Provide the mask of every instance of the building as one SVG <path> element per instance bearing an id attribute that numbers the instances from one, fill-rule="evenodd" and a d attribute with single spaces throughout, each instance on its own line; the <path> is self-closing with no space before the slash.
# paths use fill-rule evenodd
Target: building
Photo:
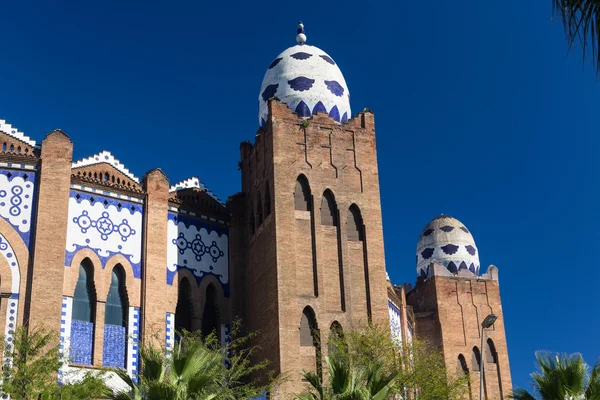
<path id="1" fill-rule="evenodd" d="M 73 143 L 62 130 L 51 131 L 40 144 L 0 119 L 0 254 L 0 320 L 9 341 L 16 325 L 44 326 L 60 333 L 62 354 L 70 360 L 59 370 L 59 380 L 90 367 L 115 366 L 126 369 L 133 377 L 138 370 L 138 347 L 141 340 L 172 348 L 178 329 L 216 331 L 221 341 L 227 340 L 233 318 L 239 316 L 250 331 L 261 330 L 258 340 L 274 370 L 290 377 L 273 397 L 281 398 L 302 388 L 299 371 L 315 368 L 327 351 L 325 345 L 331 332 L 373 322 L 390 324 L 396 339 L 409 342 L 414 334 L 424 335 L 443 348 L 449 369 L 471 373 L 474 387 L 478 376 L 467 361 L 478 336 L 481 316 L 489 310 L 502 314 L 495 268 L 479 278 L 477 254 L 470 254 L 471 235 L 462 235 L 454 253 L 444 250 L 454 238 L 441 223 L 461 224 L 445 217 L 435 219 L 419 241 L 418 270 L 421 275 L 414 288 L 393 286 L 386 279 L 374 119 L 371 110 L 351 114 L 348 85 L 334 60 L 319 48 L 307 45 L 302 24 L 298 25 L 298 44 L 285 50 L 269 64 L 259 95 L 259 127 L 254 141 L 240 144 L 242 190 L 223 203 L 195 177 L 171 185 L 162 170 L 152 169 L 139 179 L 107 150 L 78 161 L 72 161 Z M 506 343 L 500 319 L 490 334 L 489 348 L 500 378 L 488 386 L 489 399 L 510 387 Z M 457 257 L 464 256 L 466 269 Z"/>

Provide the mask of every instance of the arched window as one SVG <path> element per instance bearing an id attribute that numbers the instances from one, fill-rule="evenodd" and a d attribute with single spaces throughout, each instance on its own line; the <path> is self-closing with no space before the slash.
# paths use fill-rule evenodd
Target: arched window
<path id="1" fill-rule="evenodd" d="M 490 337 L 487 341 L 486 356 L 486 362 L 489 363 L 496 363 L 498 362 L 498 358 L 496 349 L 494 344 L 491 338 Z"/>
<path id="2" fill-rule="evenodd" d="M 113 268 L 109 290 L 106 303 L 105 324 L 127 327 L 127 311 L 128 307 L 127 302 L 125 286 L 125 276 L 121 265 L 119 264 Z"/>
<path id="3" fill-rule="evenodd" d="M 192 312 L 193 308 L 192 303 L 192 292 L 190 283 L 188 279 L 184 277 L 179 281 L 178 298 L 175 315 L 175 328 L 178 333 L 184 330 L 188 331 L 188 332 L 192 330 Z"/>
<path id="4" fill-rule="evenodd" d="M 297 179 L 295 187 L 294 196 L 294 200 L 295 210 L 304 211 L 311 211 L 310 190 L 307 179 L 304 175 L 300 175 Z"/>
<path id="5" fill-rule="evenodd" d="M 260 193 L 257 193 L 257 226 L 259 226 L 262 224 L 263 220 L 263 209 L 261 197 Z"/>
<path id="6" fill-rule="evenodd" d="M 217 304 L 217 295 L 216 290 L 213 284 L 209 284 L 206 289 L 206 297 L 203 315 L 202 320 L 202 333 L 204 337 L 209 335 L 214 332 L 219 337 L 219 326 Z"/>
<path id="7" fill-rule="evenodd" d="M 76 285 L 73 300 L 73 306 L 72 319 L 75 320 L 93 323 L 95 314 L 95 296 L 93 282 L 93 269 L 91 261 L 86 258 L 80 263 L 78 280 Z"/>
<path id="8" fill-rule="evenodd" d="M 340 350 L 343 354 L 348 349 L 345 342 L 344 337 L 343 329 L 341 325 L 338 321 L 333 321 L 330 327 L 328 346 L 328 352 L 330 356 L 335 355 Z"/>
<path id="9" fill-rule="evenodd" d="M 93 281 L 93 266 L 90 260 L 86 258 L 80 263 L 78 280 L 76 284 L 73 299 L 71 330 L 70 343 L 71 341 L 70 356 L 74 364 L 88 365 L 92 365 L 93 361 L 94 335 L 94 323 L 96 308 L 96 299 Z"/>
<path id="10" fill-rule="evenodd" d="M 326 190 L 323 195 L 321 206 L 321 224 L 331 226 L 337 226 L 337 209 L 335 201 L 333 194 L 330 190 Z"/>
<path id="11" fill-rule="evenodd" d="M 461 372 L 465 375 L 469 375 L 469 371 L 467 363 L 465 358 L 463 354 L 459 354 L 458 359 L 457 371 L 460 372 Z"/>
<path id="12" fill-rule="evenodd" d="M 347 240 L 352 241 L 363 241 L 363 222 L 360 210 L 355 204 L 352 204 L 349 209 L 348 217 L 346 226 L 347 230 Z"/>
<path id="13" fill-rule="evenodd" d="M 475 346 L 472 351 L 472 358 L 471 362 L 473 371 L 480 371 L 480 367 L 481 357 L 480 350 Z"/>
<path id="14" fill-rule="evenodd" d="M 306 307 L 303 311 L 301 320 L 300 325 L 300 346 L 306 347 L 311 346 L 316 346 L 316 341 L 314 335 L 317 328 L 316 319 L 313 311 L 310 307 Z"/>
<path id="15" fill-rule="evenodd" d="M 468 399 L 472 399 L 472 394 L 471 383 L 469 377 L 469 371 L 467 363 L 465 358 L 463 354 L 459 354 L 458 359 L 457 371 L 457 375 L 461 375 L 465 376 L 467 380 L 468 392 Z"/>
<path id="16" fill-rule="evenodd" d="M 117 367 L 124 368 L 126 363 L 127 323 L 128 308 L 125 284 L 125 275 L 122 266 L 119 264 L 112 269 L 111 280 L 105 308 L 104 345 L 103 354 L 103 366 L 108 367 Z"/>
<path id="17" fill-rule="evenodd" d="M 265 211 L 264 214 L 265 218 L 269 216 L 271 212 L 271 201 L 270 190 L 268 182 L 265 185 L 265 192 L 264 207 Z"/>

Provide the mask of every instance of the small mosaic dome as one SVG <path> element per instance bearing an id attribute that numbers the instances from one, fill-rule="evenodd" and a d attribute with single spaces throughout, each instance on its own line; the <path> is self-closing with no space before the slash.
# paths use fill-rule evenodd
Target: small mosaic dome
<path id="1" fill-rule="evenodd" d="M 259 95 L 259 122 L 261 126 L 265 126 L 268 116 L 268 100 L 274 96 L 286 104 L 300 116 L 306 118 L 317 112 L 322 112 L 326 113 L 337 122 L 345 123 L 351 116 L 350 102 L 349 100 L 350 94 L 344 78 L 338 66 L 330 56 L 319 48 L 305 44 L 306 36 L 301 22 L 298 27 L 297 45 L 287 49 L 277 56 L 269 66 L 263 80 Z"/>
<path id="2" fill-rule="evenodd" d="M 466 269 L 470 271 L 475 275 L 479 275 L 479 270 L 480 266 L 477 248 L 473 237 L 468 229 L 459 221 L 452 217 L 442 214 L 431 221 L 423 230 L 419 238 L 416 257 L 417 269 L 417 273 L 422 276 L 427 276 L 427 268 L 432 262 L 436 262 L 445 266 L 450 272 L 455 273 L 462 269 Z"/>

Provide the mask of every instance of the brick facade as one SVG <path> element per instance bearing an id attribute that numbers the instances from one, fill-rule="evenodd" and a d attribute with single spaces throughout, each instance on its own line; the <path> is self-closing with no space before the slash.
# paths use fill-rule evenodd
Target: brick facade
<path id="1" fill-rule="evenodd" d="M 492 311 L 501 317 L 487 334 L 494 344 L 485 348 L 486 392 L 490 400 L 506 396 L 511 387 L 510 373 L 496 268 L 479 278 L 462 272 L 453 275 L 441 266 L 432 267 L 430 277 L 420 279 L 412 290 L 390 286 L 386 279 L 374 116 L 368 109 L 341 125 L 322 112 L 303 120 L 282 102 L 271 98 L 266 126 L 258 130 L 255 141 L 240 144 L 242 189 L 224 204 L 195 177 L 171 186 L 163 171 L 152 169 L 140 181 L 106 151 L 73 164 L 73 144 L 62 130 L 51 132 L 38 147 L 16 134 L 0 130 L 0 139 L 7 143 L 0 155 L 0 178 L 13 183 L 14 197 L 22 197 L 13 180 L 35 185 L 30 220 L 16 221 L 0 203 L 0 238 L 10 244 L 10 255 L 0 252 L 0 289 L 4 298 L 0 303 L 0 326 L 23 322 L 61 332 L 61 353 L 72 358 L 58 374 L 64 381 L 70 369 L 86 366 L 120 365 L 133 375 L 137 370 L 138 338 L 156 346 L 174 346 L 174 330 L 184 326 L 192 330 L 215 329 L 223 342 L 234 318 L 241 318 L 245 332 L 260 332 L 254 343 L 262 348 L 258 358 L 268 358 L 272 371 L 287 377 L 272 397 L 284 399 L 303 389 L 300 371 L 317 369 L 326 353 L 331 328 L 351 329 L 368 323 L 389 324 L 391 306 L 399 326 L 392 327 L 405 344 L 415 333 L 443 349 L 449 372 L 455 372 L 459 353 L 470 363 L 473 347 L 479 346 L 481 319 Z M 82 262 L 92 266 L 89 298 L 94 310 L 89 322 L 72 319 L 76 287 Z M 123 325 L 105 324 L 106 301 L 114 267 L 123 271 Z M 469 370 L 472 388 L 479 388 L 479 372 Z M 136 336 L 119 340 L 125 331 Z"/>

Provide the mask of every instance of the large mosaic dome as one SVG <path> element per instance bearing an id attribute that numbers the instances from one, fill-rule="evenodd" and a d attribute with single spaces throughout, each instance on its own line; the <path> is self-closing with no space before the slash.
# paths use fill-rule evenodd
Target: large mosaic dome
<path id="1" fill-rule="evenodd" d="M 427 268 L 433 261 L 442 264 L 451 272 L 455 273 L 462 269 L 466 269 L 470 271 L 474 274 L 478 275 L 480 266 L 477 248 L 473 237 L 468 229 L 459 221 L 452 217 L 442 214 L 431 221 L 423 230 L 418 241 L 416 258 L 417 266 L 417 273 L 422 276 L 427 276 Z"/>
<path id="2" fill-rule="evenodd" d="M 305 44 L 306 39 L 303 26 L 301 22 L 298 28 L 297 45 L 287 49 L 277 56 L 270 64 L 263 80 L 259 95 L 259 123 L 264 126 L 268 117 L 268 100 L 274 96 L 287 105 L 301 117 L 308 117 L 317 112 L 322 112 L 326 113 L 337 122 L 346 122 L 351 116 L 349 96 L 349 91 L 344 78 L 338 66 L 330 56 L 319 48 Z"/>

